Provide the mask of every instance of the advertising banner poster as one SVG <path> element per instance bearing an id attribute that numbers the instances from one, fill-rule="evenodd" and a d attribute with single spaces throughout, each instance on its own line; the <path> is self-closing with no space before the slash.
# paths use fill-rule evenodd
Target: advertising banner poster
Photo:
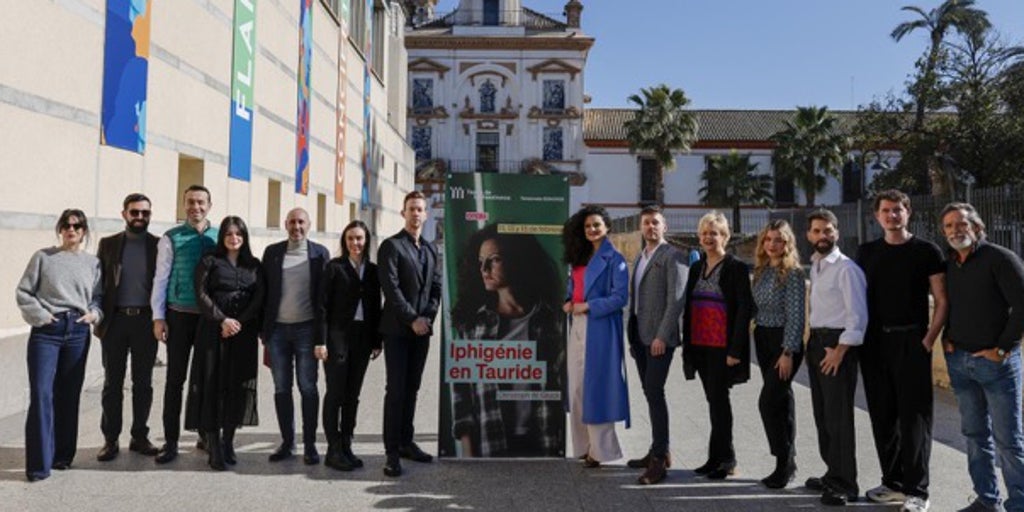
<path id="1" fill-rule="evenodd" d="M 312 56 L 312 0 L 300 0 L 299 37 L 299 51 L 298 74 L 297 114 L 295 192 L 304 195 L 308 195 L 310 174 L 309 160 L 311 83 L 310 79 Z"/>
<path id="2" fill-rule="evenodd" d="M 244 181 L 250 181 L 251 175 L 254 103 L 254 73 L 256 42 L 256 0 L 235 0 L 234 11 L 234 31 L 231 88 L 231 105 L 228 171 L 230 177 Z"/>
<path id="3" fill-rule="evenodd" d="M 150 40 L 151 0 L 107 0 L 106 7 L 100 140 L 102 144 L 144 154 L 146 144 L 146 117 L 148 70 L 148 61 L 150 54 Z"/>
<path id="4" fill-rule="evenodd" d="M 565 290 L 565 274 L 562 263 L 561 228 L 568 216 L 569 190 L 565 177 L 471 173 L 449 176 L 445 193 L 444 256 L 446 270 L 439 437 L 439 454 L 444 457 L 565 457 L 565 418 L 563 401 L 566 378 L 566 347 L 562 306 Z"/>

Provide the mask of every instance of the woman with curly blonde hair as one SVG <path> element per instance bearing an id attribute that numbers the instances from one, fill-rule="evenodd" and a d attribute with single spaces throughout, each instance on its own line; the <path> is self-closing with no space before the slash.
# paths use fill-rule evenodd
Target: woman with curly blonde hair
<path id="1" fill-rule="evenodd" d="M 771 452 L 777 459 L 775 471 L 761 481 L 765 486 L 776 489 L 785 487 L 792 479 L 796 471 L 794 442 L 795 434 L 795 412 L 791 382 L 802 361 L 803 336 L 805 321 L 805 276 L 799 262 L 795 236 L 788 222 L 778 219 L 770 222 L 759 232 L 755 254 L 755 265 L 752 291 L 756 307 L 754 336 L 756 352 L 764 383 L 759 398 L 759 408 Z"/>

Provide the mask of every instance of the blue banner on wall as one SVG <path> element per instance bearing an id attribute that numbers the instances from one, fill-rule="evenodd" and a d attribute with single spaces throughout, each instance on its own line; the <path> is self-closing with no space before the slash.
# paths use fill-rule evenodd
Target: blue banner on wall
<path id="1" fill-rule="evenodd" d="M 146 105 L 150 36 L 151 0 L 107 0 L 105 32 L 101 124 L 101 144 L 141 153 L 145 152 Z"/>
<path id="2" fill-rule="evenodd" d="M 251 174 L 254 102 L 254 76 L 256 37 L 256 0 L 235 0 L 234 10 L 233 51 L 231 86 L 231 100 L 229 154 L 228 172 L 230 177 L 249 182 Z"/>

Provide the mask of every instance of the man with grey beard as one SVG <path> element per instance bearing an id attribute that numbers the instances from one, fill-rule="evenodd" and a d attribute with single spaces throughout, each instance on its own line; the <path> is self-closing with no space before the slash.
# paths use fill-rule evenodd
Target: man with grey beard
<path id="1" fill-rule="evenodd" d="M 1005 510 L 1024 511 L 1024 429 L 1022 425 L 1022 388 L 1020 339 L 1024 333 L 1024 265 L 1017 255 L 1005 248 L 986 241 L 985 224 L 973 206 L 967 203 L 951 203 L 942 210 L 940 223 L 951 250 L 946 271 L 946 285 L 950 311 L 943 335 L 943 344 L 950 380 L 958 401 L 963 433 L 967 439 L 968 468 L 977 498 L 962 511 L 1003 511 L 994 464 L 998 457 L 1008 493 Z"/>

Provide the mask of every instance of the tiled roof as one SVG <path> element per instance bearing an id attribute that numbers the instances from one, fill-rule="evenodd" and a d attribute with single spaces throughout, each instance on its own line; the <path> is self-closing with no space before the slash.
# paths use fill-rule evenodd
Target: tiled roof
<path id="1" fill-rule="evenodd" d="M 698 121 L 697 142 L 728 141 L 766 141 L 775 133 L 785 127 L 784 121 L 794 117 L 796 110 L 692 110 Z M 587 108 L 584 112 L 584 123 L 583 132 L 585 141 L 626 141 L 626 133 L 624 123 L 635 115 L 636 109 L 616 108 Z M 840 127 L 848 127 L 854 122 L 856 111 L 829 111 L 840 119 Z"/>

